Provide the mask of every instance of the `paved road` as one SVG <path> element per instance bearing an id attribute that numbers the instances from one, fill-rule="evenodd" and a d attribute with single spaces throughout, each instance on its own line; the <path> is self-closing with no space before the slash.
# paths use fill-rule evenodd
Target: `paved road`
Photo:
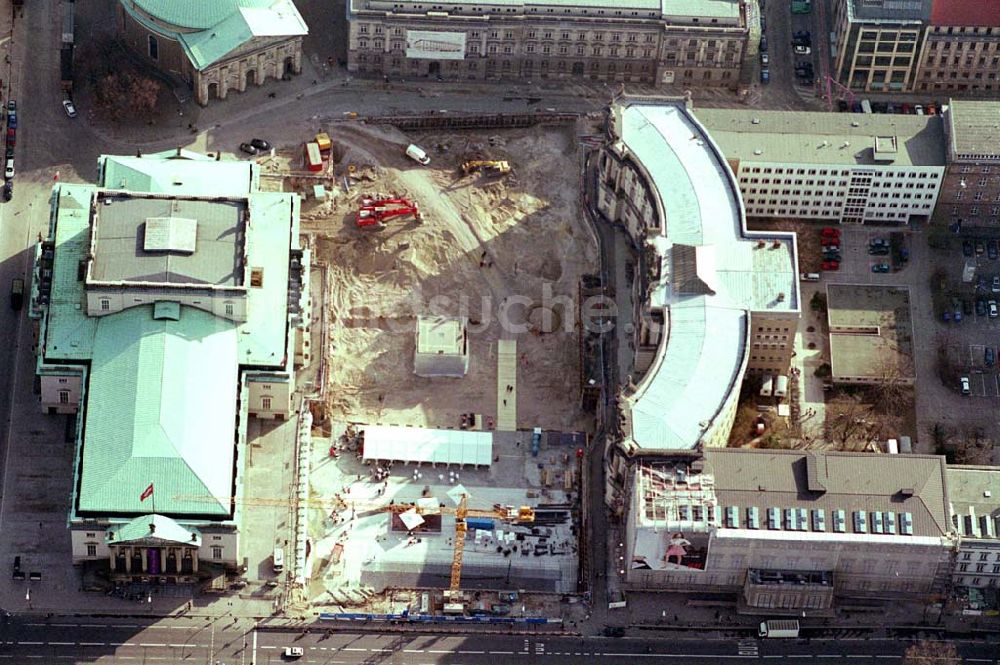
<path id="1" fill-rule="evenodd" d="M 14 623 L 0 627 L 0 661 L 27 662 L 31 659 L 88 663 L 169 662 L 263 664 L 282 662 L 281 651 L 285 646 L 301 646 L 306 653 L 299 663 L 400 663 L 417 665 L 428 663 L 511 665 L 525 662 L 576 663 L 595 660 L 605 663 L 674 662 L 709 665 L 736 661 L 801 662 L 806 659 L 856 663 L 891 663 L 900 661 L 908 642 L 891 640 L 784 640 L 671 638 L 658 640 L 642 636 L 621 638 L 584 638 L 548 635 L 517 635 L 493 634 L 466 636 L 449 634 L 333 632 L 286 630 L 257 630 L 247 622 L 180 620 L 152 624 L 142 621 L 114 622 L 56 618 L 46 622 Z M 998 665 L 997 644 L 957 643 L 966 664 Z"/>

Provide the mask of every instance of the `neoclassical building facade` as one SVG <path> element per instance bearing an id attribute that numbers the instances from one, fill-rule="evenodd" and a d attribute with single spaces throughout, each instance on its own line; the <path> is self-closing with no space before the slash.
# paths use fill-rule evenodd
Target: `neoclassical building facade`
<path id="1" fill-rule="evenodd" d="M 197 102 L 205 106 L 212 99 L 225 99 L 231 91 L 244 92 L 248 87 L 262 85 L 269 79 L 279 79 L 301 72 L 302 40 L 309 30 L 291 0 L 119 0 L 117 7 L 117 30 L 119 37 L 130 49 L 170 77 L 183 81 L 190 86 Z"/>

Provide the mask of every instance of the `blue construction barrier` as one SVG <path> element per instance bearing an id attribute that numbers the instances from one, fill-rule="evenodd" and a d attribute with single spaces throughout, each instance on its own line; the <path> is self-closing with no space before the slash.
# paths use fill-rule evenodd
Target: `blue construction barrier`
<path id="1" fill-rule="evenodd" d="M 321 613 L 319 617 L 320 621 L 345 621 L 421 623 L 476 623 L 499 624 L 527 624 L 534 625 L 561 624 L 563 619 L 557 618 L 535 617 L 462 616 L 424 615 L 415 615 L 406 613 L 398 614 L 337 613 Z"/>

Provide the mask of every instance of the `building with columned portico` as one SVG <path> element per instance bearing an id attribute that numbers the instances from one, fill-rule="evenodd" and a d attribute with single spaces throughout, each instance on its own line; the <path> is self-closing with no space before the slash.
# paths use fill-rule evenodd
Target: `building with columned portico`
<path id="1" fill-rule="evenodd" d="M 53 193 L 49 235 L 38 244 L 29 306 L 37 334 L 37 384 L 43 411 L 76 414 L 73 497 L 69 518 L 74 563 L 100 568 L 107 562 L 111 580 L 188 583 L 240 567 L 242 510 L 248 454 L 247 429 L 249 418 L 291 418 L 296 366 L 302 363 L 309 331 L 308 250 L 300 247 L 298 237 L 299 200 L 296 194 L 258 191 L 259 167 L 253 162 L 229 161 L 178 149 L 152 155 L 100 157 L 98 184 L 58 183 Z"/>

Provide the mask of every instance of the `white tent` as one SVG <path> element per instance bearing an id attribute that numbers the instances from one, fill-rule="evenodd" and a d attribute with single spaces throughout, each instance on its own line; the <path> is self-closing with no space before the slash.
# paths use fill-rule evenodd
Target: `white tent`
<path id="1" fill-rule="evenodd" d="M 386 426 L 368 426 L 363 429 L 364 435 L 364 460 L 383 460 L 483 466 L 489 466 L 492 461 L 493 433 L 487 432 L 460 430 L 442 430 Z"/>

